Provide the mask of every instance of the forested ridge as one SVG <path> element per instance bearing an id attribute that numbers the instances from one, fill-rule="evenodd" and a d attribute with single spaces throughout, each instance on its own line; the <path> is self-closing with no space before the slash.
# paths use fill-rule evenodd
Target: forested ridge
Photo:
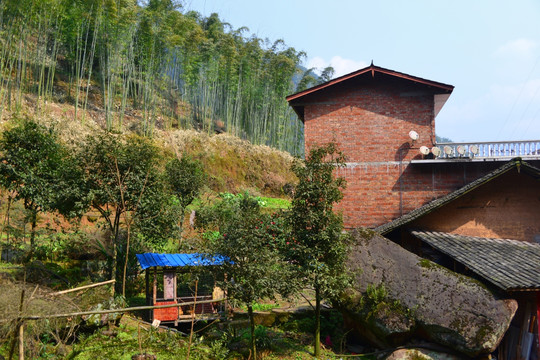
<path id="1" fill-rule="evenodd" d="M 336 325 L 341 318 L 320 313 L 321 299 L 332 299 L 345 284 L 343 261 L 349 238 L 342 233 L 342 219 L 332 212 L 345 184 L 332 177 L 334 166 L 342 166 L 343 156 L 333 143 L 304 156 L 303 125 L 285 101 L 285 96 L 330 79 L 334 72 L 330 66 L 320 73 L 301 66 L 306 54 L 286 45 L 283 40 L 270 41 L 250 34 L 247 28 L 235 29 L 215 14 L 205 17 L 172 0 L 0 0 L 0 289 L 0 358 L 12 358 L 17 353 L 32 358 L 62 359 L 117 358 L 155 353 L 160 359 L 259 358 L 274 354 L 280 358 L 309 358 L 308 345 L 317 355 L 321 352 L 320 338 L 346 336 Z M 188 292 L 197 299 L 199 278 L 209 277 L 226 292 L 230 311 L 248 310 L 249 328 L 235 330 L 219 328 L 210 323 L 194 331 L 195 317 L 191 319 L 190 337 L 141 326 L 135 314 L 114 319 L 73 317 L 25 321 L 21 314 L 43 315 L 76 310 L 110 309 L 147 304 L 146 281 L 134 254 L 148 253 L 201 253 L 208 257 L 225 256 L 233 261 L 211 269 L 191 267 L 180 277 Z M 254 310 L 300 303 L 306 296 L 302 283 L 314 285 L 315 318 L 293 320 L 279 328 L 255 327 Z M 85 291 L 66 296 L 52 292 L 64 289 Z M 236 280 L 229 282 L 223 271 Z"/>
<path id="2" fill-rule="evenodd" d="M 303 153 L 303 126 L 286 103 L 285 96 L 331 77 L 332 69 L 326 69 L 320 78 L 310 69 L 302 71 L 300 65 L 306 53 L 287 46 L 283 40 L 272 41 L 249 34 L 249 29 L 243 27 L 235 29 L 214 13 L 207 17 L 193 11 L 184 11 L 180 3 L 173 0 L 151 0 L 145 3 L 134 0 L 2 0 L 0 4 L 0 120 L 9 112 L 18 112 L 29 104 L 35 114 L 41 114 L 50 102 L 74 105 L 73 121 L 84 123 L 90 116 L 109 131 L 135 130 L 146 136 L 151 136 L 156 128 L 170 129 L 175 128 L 194 129 L 210 133 L 225 131 L 258 144 L 265 144 L 298 155 Z"/>

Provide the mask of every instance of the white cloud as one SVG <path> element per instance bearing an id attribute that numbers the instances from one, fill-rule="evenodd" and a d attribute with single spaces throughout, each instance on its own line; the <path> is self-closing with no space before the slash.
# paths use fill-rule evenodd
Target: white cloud
<path id="1" fill-rule="evenodd" d="M 524 38 L 519 38 L 502 45 L 496 50 L 495 54 L 502 56 L 530 56 L 537 46 L 536 42 L 532 40 Z"/>
<path id="2" fill-rule="evenodd" d="M 368 63 L 361 61 L 357 61 L 349 59 L 342 58 L 341 56 L 334 56 L 328 61 L 320 57 L 315 57 L 308 60 L 307 67 L 310 68 L 314 68 L 321 70 L 328 66 L 332 66 L 335 71 L 334 78 L 341 76 L 368 66 Z"/>

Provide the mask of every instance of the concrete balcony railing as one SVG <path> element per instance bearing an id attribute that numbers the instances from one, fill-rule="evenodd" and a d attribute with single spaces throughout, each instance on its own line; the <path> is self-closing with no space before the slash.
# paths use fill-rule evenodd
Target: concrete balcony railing
<path id="1" fill-rule="evenodd" d="M 489 142 L 444 143 L 438 143 L 431 149 L 430 154 L 433 159 L 472 159 L 476 158 L 481 159 L 507 159 L 516 157 L 540 159 L 540 140 L 528 140 L 526 141 L 511 141 Z M 439 148 L 438 152 L 435 148 Z"/>

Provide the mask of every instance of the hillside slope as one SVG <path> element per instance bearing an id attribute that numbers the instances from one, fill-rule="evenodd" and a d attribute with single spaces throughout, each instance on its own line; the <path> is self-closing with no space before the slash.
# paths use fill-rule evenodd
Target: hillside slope
<path id="1" fill-rule="evenodd" d="M 230 192 L 235 193 L 247 190 L 254 194 L 261 195 L 279 197 L 286 195 L 284 188 L 296 181 L 295 175 L 289 170 L 294 158 L 288 152 L 282 151 L 263 145 L 254 145 L 247 141 L 226 133 L 213 134 L 192 130 L 172 129 L 168 130 L 160 129 L 155 129 L 153 139 L 161 148 L 163 152 L 180 157 L 185 154 L 200 161 L 209 177 L 207 187 L 211 192 Z M 15 118 L 30 118 L 44 125 L 55 129 L 64 143 L 70 147 L 76 148 L 82 144 L 86 137 L 95 135 L 104 130 L 99 111 L 95 111 L 85 118 L 85 122 L 73 120 L 74 107 L 70 104 L 48 103 L 37 114 L 33 106 L 32 96 L 27 96 L 26 104 L 17 116 L 14 112 L 6 111 L 0 125 L 0 130 L 11 127 Z M 138 119 L 134 115 L 129 122 L 129 118 L 121 132 L 126 135 L 138 132 L 134 124 L 138 124 Z"/>

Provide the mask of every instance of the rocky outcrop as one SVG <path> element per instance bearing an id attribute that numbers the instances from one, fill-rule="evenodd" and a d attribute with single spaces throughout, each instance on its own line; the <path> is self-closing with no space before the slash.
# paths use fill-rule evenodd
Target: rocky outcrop
<path id="1" fill-rule="evenodd" d="M 391 354 L 383 359 L 386 360 L 459 360 L 462 358 L 456 356 L 434 351 L 422 349 L 401 349 L 395 351 Z"/>
<path id="2" fill-rule="evenodd" d="M 398 245 L 369 230 L 362 229 L 352 232 L 356 244 L 349 258 L 349 266 L 355 278 L 354 288 L 345 294 L 340 305 L 349 325 L 353 325 L 364 338 L 379 346 L 398 345 L 413 336 L 421 337 L 433 342 L 444 345 L 469 356 L 475 356 L 492 352 L 498 345 L 507 329 L 517 309 L 517 304 L 515 300 L 499 298 L 482 284 L 477 281 L 449 270 L 409 252 Z"/>

